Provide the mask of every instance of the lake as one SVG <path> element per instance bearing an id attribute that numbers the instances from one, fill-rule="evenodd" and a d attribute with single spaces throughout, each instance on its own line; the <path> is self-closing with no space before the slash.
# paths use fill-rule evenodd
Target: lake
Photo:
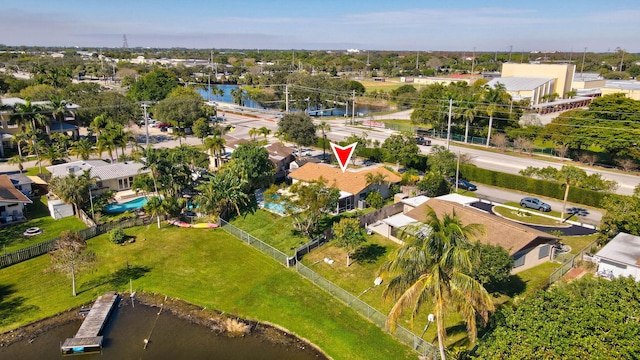
<path id="1" fill-rule="evenodd" d="M 294 346 L 275 343 L 258 336 L 228 337 L 208 328 L 178 317 L 165 309 L 158 315 L 159 308 L 136 303 L 134 307 L 127 301 L 121 301 L 120 305 L 114 312 L 104 332 L 103 353 L 73 355 L 74 359 L 178 359 L 237 359 L 274 360 L 278 359 L 297 360 L 326 359 L 304 343 L 298 342 Z M 66 338 L 74 336 L 83 321 L 79 316 L 77 321 L 52 328 L 36 337 L 31 342 L 24 340 L 5 347 L 0 347 L 0 358 L 28 360 L 33 359 L 56 359 L 69 358 L 61 354 L 60 345 Z M 150 339 L 148 346 L 144 350 L 144 341 Z"/>

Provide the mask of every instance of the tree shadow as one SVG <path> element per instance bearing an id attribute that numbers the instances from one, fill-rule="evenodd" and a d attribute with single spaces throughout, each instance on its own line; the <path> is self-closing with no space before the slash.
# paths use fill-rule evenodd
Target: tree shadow
<path id="1" fill-rule="evenodd" d="M 0 285 L 0 327 L 16 322 L 24 315 L 22 314 L 39 309 L 34 305 L 23 306 L 27 299 L 21 296 L 13 297 L 10 296 L 15 293 L 14 285 Z"/>
<path id="2" fill-rule="evenodd" d="M 507 281 L 499 283 L 488 284 L 484 285 L 489 293 L 496 293 L 503 294 L 510 297 L 513 297 L 522 293 L 526 290 L 526 283 L 517 275 L 511 275 Z"/>
<path id="3" fill-rule="evenodd" d="M 373 263 L 377 261 L 380 257 L 386 254 L 387 248 L 383 246 L 376 244 L 368 244 L 359 248 L 353 253 L 352 258 L 356 261 L 363 263 Z"/>
<path id="4" fill-rule="evenodd" d="M 128 266 L 110 274 L 102 276 L 90 281 L 83 283 L 80 290 L 78 290 L 78 294 L 88 291 L 107 284 L 115 288 L 121 288 L 128 284 L 130 280 L 135 280 L 141 278 L 147 273 L 151 271 L 151 268 L 144 266 Z"/>

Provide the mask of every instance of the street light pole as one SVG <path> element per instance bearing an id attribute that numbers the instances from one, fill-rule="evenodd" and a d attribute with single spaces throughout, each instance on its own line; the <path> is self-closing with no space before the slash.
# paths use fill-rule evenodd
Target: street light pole
<path id="1" fill-rule="evenodd" d="M 430 324 L 435 320 L 435 316 L 433 314 L 429 314 L 428 317 L 428 321 L 424 328 L 422 333 L 420 337 L 420 341 L 417 344 L 415 349 L 416 349 L 422 344 L 424 335 L 428 329 Z"/>
<path id="2" fill-rule="evenodd" d="M 149 134 L 148 123 L 147 108 L 147 104 L 143 102 L 142 105 L 144 113 L 144 119 L 146 135 L 146 147 L 150 146 L 149 145 Z"/>

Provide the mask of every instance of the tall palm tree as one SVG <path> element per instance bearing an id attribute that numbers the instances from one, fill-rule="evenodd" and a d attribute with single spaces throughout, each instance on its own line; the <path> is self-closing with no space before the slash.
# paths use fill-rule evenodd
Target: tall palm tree
<path id="1" fill-rule="evenodd" d="M 271 130 L 268 128 L 264 126 L 258 129 L 260 134 L 264 136 L 265 140 L 266 140 L 269 135 L 271 134 Z"/>
<path id="2" fill-rule="evenodd" d="M 95 150 L 94 144 L 90 140 L 86 138 L 82 138 L 77 141 L 73 142 L 70 148 L 70 154 L 75 156 L 83 160 L 88 160 Z"/>
<path id="3" fill-rule="evenodd" d="M 322 135 L 323 147 L 323 160 L 325 160 L 326 156 L 326 132 L 331 131 L 331 126 L 324 120 L 320 122 L 320 123 L 316 125 L 316 129 L 321 131 Z"/>
<path id="4" fill-rule="evenodd" d="M 18 154 L 21 158 L 22 156 L 22 144 L 24 143 L 28 143 L 29 137 L 27 133 L 24 130 L 13 135 L 11 141 L 17 145 L 18 149 Z"/>
<path id="5" fill-rule="evenodd" d="M 240 215 L 240 207 L 249 203 L 249 196 L 243 191 L 247 181 L 236 175 L 233 171 L 224 171 L 209 175 L 208 180 L 195 187 L 201 193 L 194 199 L 206 213 L 211 214 L 216 213 L 221 216 L 225 214 L 231 209 L 235 209 L 237 215 Z"/>
<path id="6" fill-rule="evenodd" d="M 52 95 L 50 98 L 50 102 L 49 107 L 52 112 L 52 116 L 59 124 L 59 129 L 62 134 L 63 131 L 63 125 L 64 121 L 65 113 L 67 109 L 67 103 L 61 96 L 57 95 Z"/>
<path id="7" fill-rule="evenodd" d="M 160 229 L 160 216 L 166 214 L 166 210 L 164 202 L 161 197 L 155 196 L 150 198 L 149 198 L 147 202 L 144 206 L 145 212 L 149 213 L 151 217 L 156 216 L 157 218 L 157 225 Z"/>
<path id="8" fill-rule="evenodd" d="M 208 152 L 210 156 L 214 157 L 216 160 L 216 168 L 219 168 L 221 165 L 221 159 L 225 149 L 224 145 L 225 145 L 226 141 L 223 137 L 215 136 L 213 137 L 207 137 L 204 141 L 204 150 Z"/>
<path id="9" fill-rule="evenodd" d="M 388 315 L 387 326 L 393 331 L 404 309 L 411 309 L 411 325 L 422 306 L 429 302 L 433 304 L 433 312 L 436 318 L 437 332 L 441 358 L 445 359 L 445 346 L 446 330 L 444 320 L 446 313 L 451 310 L 458 312 L 467 325 L 467 331 L 472 342 L 476 339 L 476 316 L 480 315 L 483 320 L 487 320 L 489 312 L 494 310 L 494 306 L 488 293 L 478 281 L 467 275 L 478 261 L 478 254 L 469 240 L 482 232 L 482 228 L 477 224 L 462 225 L 456 214 L 445 214 L 440 220 L 433 210 L 429 210 L 427 214 L 426 228 L 413 228 L 408 230 L 405 245 L 398 249 L 391 260 L 382 265 L 381 271 L 384 276 L 391 276 L 383 293 L 383 297 L 398 299 Z"/>
<path id="10" fill-rule="evenodd" d="M 17 123 L 21 130 L 24 131 L 27 123 L 31 123 L 34 128 L 36 127 L 36 123 L 35 119 L 37 115 L 41 113 L 43 109 L 40 106 L 32 104 L 31 100 L 27 97 L 25 100 L 25 104 L 18 103 L 14 105 L 13 111 L 10 117 L 13 122 Z"/>
<path id="11" fill-rule="evenodd" d="M 380 172 L 370 172 L 365 175 L 365 178 L 367 186 L 371 185 L 375 186 L 378 191 L 380 190 L 380 186 L 386 184 L 387 175 Z"/>
<path id="12" fill-rule="evenodd" d="M 491 134 L 493 123 L 493 117 L 495 113 L 501 105 L 504 105 L 506 101 L 510 100 L 511 96 L 506 92 L 506 85 L 498 83 L 493 87 L 487 86 L 485 91 L 483 95 L 483 101 L 487 104 L 484 106 L 484 110 L 489 117 L 488 132 L 487 138 L 486 147 L 489 147 Z"/>
<path id="13" fill-rule="evenodd" d="M 162 159 L 159 151 L 155 149 L 150 145 L 141 151 L 137 159 L 137 160 L 143 164 L 139 171 L 149 170 L 153 180 L 155 193 L 158 194 L 158 188 L 157 179 L 160 173 L 160 170 L 162 166 Z"/>
<path id="14" fill-rule="evenodd" d="M 73 205 L 76 216 L 79 216 L 79 205 L 83 203 L 85 193 L 87 190 L 85 182 L 81 177 L 74 174 L 70 174 L 65 177 L 55 177 L 50 180 L 50 191 L 55 194 L 64 201 Z"/>
<path id="15" fill-rule="evenodd" d="M 42 166 L 40 154 L 41 154 L 42 150 L 46 145 L 45 141 L 41 139 L 42 135 L 42 130 L 33 127 L 30 122 L 25 129 L 29 146 L 29 152 L 36 155 L 37 162 L 39 166 L 39 173 L 42 174 Z"/>
<path id="16" fill-rule="evenodd" d="M 233 103 L 243 106 L 246 99 L 246 92 L 240 87 L 238 87 L 231 90 L 230 93 L 231 94 Z"/>
<path id="17" fill-rule="evenodd" d="M 20 154 L 18 154 L 8 159 L 8 163 L 13 165 L 17 165 L 20 172 L 21 173 L 23 172 L 24 168 L 23 163 L 27 160 Z"/>
<path id="18" fill-rule="evenodd" d="M 471 102 L 467 102 L 465 108 L 463 112 L 463 116 L 465 120 L 465 130 L 464 143 L 468 143 L 468 137 L 470 124 L 474 121 L 476 113 L 476 110 L 474 106 Z"/>

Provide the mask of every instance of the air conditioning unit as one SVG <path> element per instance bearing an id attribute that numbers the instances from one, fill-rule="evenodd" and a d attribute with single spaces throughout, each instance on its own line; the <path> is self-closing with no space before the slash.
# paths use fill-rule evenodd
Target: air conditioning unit
<path id="1" fill-rule="evenodd" d="M 358 200 L 357 204 L 357 208 L 360 209 L 365 209 L 367 207 L 366 200 Z"/>

